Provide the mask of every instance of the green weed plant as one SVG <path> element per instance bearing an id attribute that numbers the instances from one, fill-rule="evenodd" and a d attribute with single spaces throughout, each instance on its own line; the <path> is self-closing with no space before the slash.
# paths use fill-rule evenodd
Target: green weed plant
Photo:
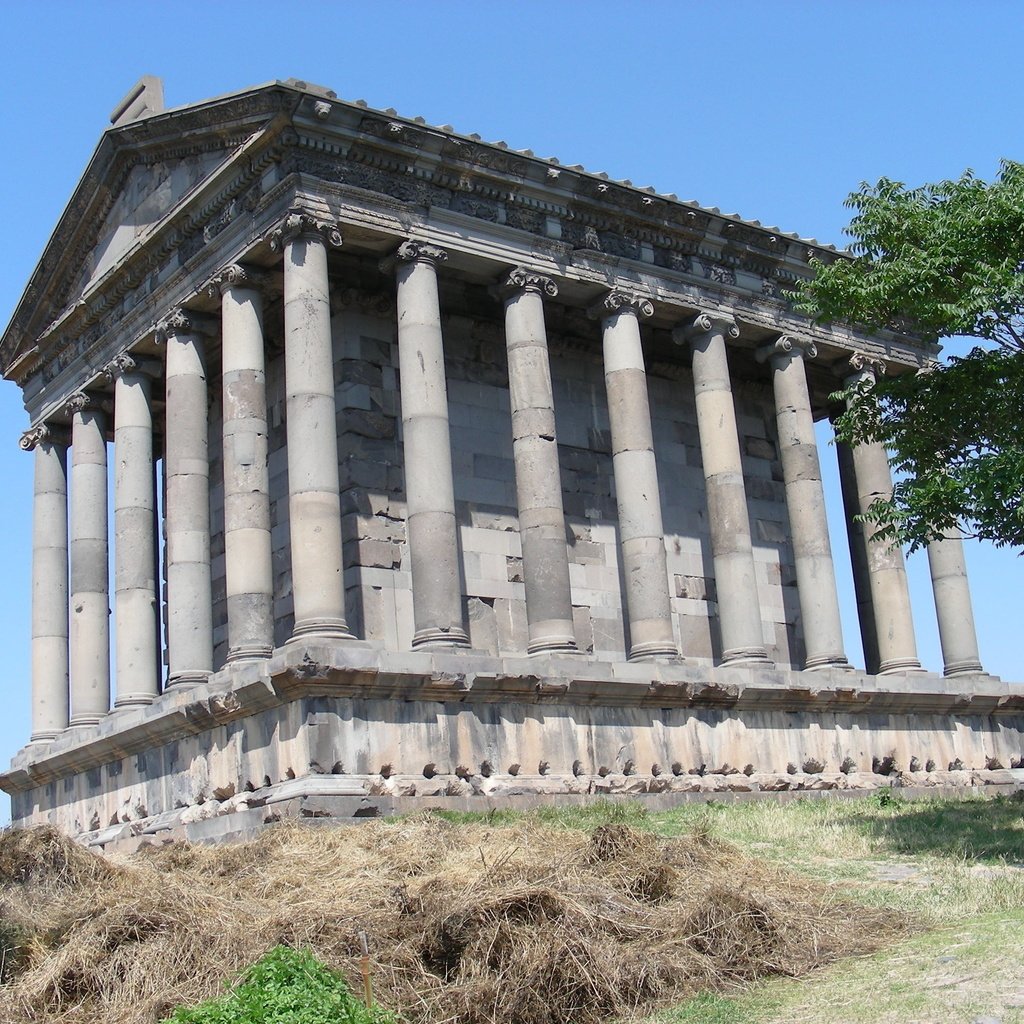
<path id="1" fill-rule="evenodd" d="M 375 1006 L 367 1007 L 353 995 L 343 978 L 328 968 L 309 952 L 278 945 L 244 972 L 238 984 L 223 996 L 190 1009 L 178 1009 L 165 1024 L 397 1024 L 397 1019 L 391 1012 Z"/>

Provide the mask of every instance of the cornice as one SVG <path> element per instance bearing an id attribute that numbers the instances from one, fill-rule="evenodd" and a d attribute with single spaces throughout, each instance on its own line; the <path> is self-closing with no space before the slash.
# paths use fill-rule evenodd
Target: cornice
<path id="1" fill-rule="evenodd" d="M 115 155 L 140 163 L 189 147 L 239 144 L 243 127 L 250 132 L 234 155 L 152 229 L 71 308 L 54 308 L 55 288 L 33 316 L 26 306 L 31 286 L 0 346 L 3 371 L 20 384 L 41 371 L 45 383 L 60 374 L 72 361 L 93 356 L 105 335 L 148 299 L 153 279 L 164 280 L 171 258 L 186 268 L 215 238 L 242 218 L 252 218 L 290 173 L 297 173 L 324 195 L 360 194 L 390 207 L 408 225 L 423 211 L 476 220 L 527 238 L 535 252 L 550 252 L 559 263 L 591 262 L 609 280 L 620 269 L 655 278 L 662 274 L 692 283 L 701 293 L 739 310 L 753 303 L 776 320 L 795 316 L 783 297 L 788 286 L 809 274 L 808 257 L 832 260 L 842 256 L 808 241 L 656 193 L 482 140 L 328 97 L 304 87 L 278 84 L 233 97 L 166 113 L 110 131 L 101 144 L 111 150 L 101 161 L 98 154 L 75 194 L 76 212 L 88 220 L 101 209 L 80 204 L 82 196 L 118 182 Z M 60 225 L 35 276 L 53 270 Z M 50 326 L 33 336 L 47 310 L 54 319 Z M 214 130 L 230 116 L 242 127 Z M 276 184 L 264 173 L 277 164 Z M 847 337 L 841 325 L 835 336 Z"/>

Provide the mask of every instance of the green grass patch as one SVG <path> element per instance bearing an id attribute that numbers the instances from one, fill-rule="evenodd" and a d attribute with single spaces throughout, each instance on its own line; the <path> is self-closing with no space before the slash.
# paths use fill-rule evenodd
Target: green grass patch
<path id="1" fill-rule="evenodd" d="M 395 1015 L 376 1007 L 367 1007 L 354 996 L 341 976 L 330 970 L 309 952 L 278 945 L 245 971 L 239 983 L 222 997 L 205 1002 L 194 1008 L 178 1010 L 167 1020 L 168 1024 L 396 1024 Z"/>

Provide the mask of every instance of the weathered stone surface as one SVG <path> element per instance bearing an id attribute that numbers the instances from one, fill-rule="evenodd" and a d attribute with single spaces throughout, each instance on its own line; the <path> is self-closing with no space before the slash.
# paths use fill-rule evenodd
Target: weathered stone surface
<path id="1" fill-rule="evenodd" d="M 530 806 L 538 800 L 685 800 L 878 788 L 1015 787 L 1024 751 L 1024 691 L 980 674 L 956 542 L 931 552 L 947 678 L 900 674 L 916 665 L 900 567 L 852 523 L 863 631 L 872 666 L 896 672 L 891 678 L 845 671 L 812 423 L 835 384 L 802 364 L 816 346 L 825 366 L 875 367 L 883 349 L 894 373 L 916 370 L 929 352 L 918 340 L 798 321 L 779 300 L 781 284 L 806 276 L 814 244 L 511 151 L 422 129 L 292 82 L 165 113 L 166 132 L 142 142 L 130 125 L 107 136 L 0 348 L 0 367 L 22 386 L 32 425 L 21 445 L 35 451 L 33 741 L 2 778 L 18 822 L 52 821 L 104 847 L 150 834 L 216 841 L 288 816 L 352 819 L 421 806 Z M 860 450 L 842 463 L 851 512 L 887 483 L 883 453 Z M 107 449 L 114 424 L 115 586 L 107 578 Z M 108 715 L 110 591 L 118 617 L 117 715 Z M 166 594 L 156 571 L 160 526 L 166 531 Z M 149 381 L 139 368 L 164 352 L 164 373 Z M 164 453 L 164 500 L 157 503 L 153 472 Z M 60 452 L 72 425 L 70 488 Z M 773 353 L 760 365 L 750 349 L 769 344 Z M 161 692 L 162 654 L 174 686 Z"/>

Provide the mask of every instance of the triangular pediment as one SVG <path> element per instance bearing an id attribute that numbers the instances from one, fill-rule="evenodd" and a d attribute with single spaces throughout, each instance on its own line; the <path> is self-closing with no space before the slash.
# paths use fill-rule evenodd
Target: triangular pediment
<path id="1" fill-rule="evenodd" d="M 294 101 L 295 91 L 277 83 L 157 115 L 109 129 L 103 136 L 44 251 L 0 343 L 0 369 L 7 377 L 22 359 L 30 356 L 48 327 L 89 296 L 104 278 L 212 178 L 223 173 L 257 135 L 277 131 L 276 117 Z"/>

